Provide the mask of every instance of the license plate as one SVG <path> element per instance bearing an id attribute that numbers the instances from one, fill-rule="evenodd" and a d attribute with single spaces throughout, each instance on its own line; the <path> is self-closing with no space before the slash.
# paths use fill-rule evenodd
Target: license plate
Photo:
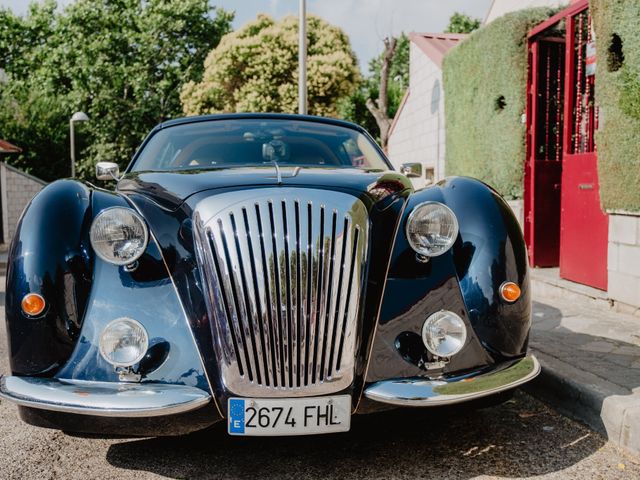
<path id="1" fill-rule="evenodd" d="M 350 427 L 351 411 L 351 397 L 347 395 L 334 396 L 287 399 L 273 399 L 229 398 L 228 403 L 228 433 L 232 435 L 265 436 L 307 435 L 349 431 Z"/>

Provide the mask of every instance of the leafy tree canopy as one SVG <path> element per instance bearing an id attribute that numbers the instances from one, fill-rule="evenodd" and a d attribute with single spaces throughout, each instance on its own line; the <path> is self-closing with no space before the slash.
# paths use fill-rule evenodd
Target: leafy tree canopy
<path id="1" fill-rule="evenodd" d="M 375 101 L 379 96 L 380 80 L 383 52 L 369 62 L 369 74 L 361 84 L 356 92 L 341 101 L 339 110 L 342 117 L 348 120 L 361 125 L 367 129 L 374 137 L 378 137 L 380 133 L 378 125 L 366 106 L 366 102 L 369 98 Z M 403 33 L 397 38 L 397 44 L 394 55 L 389 68 L 388 98 L 389 102 L 387 115 L 392 118 L 395 116 L 405 92 L 409 85 L 409 73 L 410 41 L 407 35 Z"/>
<path id="2" fill-rule="evenodd" d="M 456 12 L 450 17 L 448 28 L 444 31 L 447 33 L 457 33 L 455 34 L 469 33 L 480 28 L 481 24 L 481 20 L 462 13 Z"/>
<path id="3" fill-rule="evenodd" d="M 204 63 L 204 75 L 201 82 L 191 81 L 183 87 L 181 95 L 185 115 L 222 112 L 296 112 L 298 101 L 298 19 L 291 15 L 276 23 L 271 17 L 260 14 L 255 21 L 249 23 L 239 30 L 228 34 L 222 39 L 218 47 L 211 51 Z M 360 80 L 356 59 L 347 36 L 342 30 L 315 16 L 308 16 L 308 91 L 309 113 L 318 115 L 337 116 L 337 103 L 339 99 L 352 93 Z"/>
<path id="4" fill-rule="evenodd" d="M 0 136 L 23 148 L 21 156 L 12 158 L 12 163 L 47 180 L 69 176 L 69 119 L 73 112 L 83 110 L 90 116 L 90 122 L 78 126 L 78 174 L 90 178 L 95 163 L 102 160 L 115 161 L 124 166 L 148 131 L 156 124 L 181 113 L 179 94 L 183 83 L 201 78 L 203 61 L 208 53 L 230 29 L 232 14 L 211 7 L 207 0 L 78 0 L 62 10 L 58 9 L 55 0 L 47 0 L 41 4 L 32 3 L 26 17 L 19 17 L 6 10 L 0 10 L 0 68 L 5 70 L 7 79 L 0 87 Z"/>

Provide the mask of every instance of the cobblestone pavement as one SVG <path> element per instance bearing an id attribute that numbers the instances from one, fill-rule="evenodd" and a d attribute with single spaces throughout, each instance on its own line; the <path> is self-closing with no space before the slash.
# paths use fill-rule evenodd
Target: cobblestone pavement
<path id="1" fill-rule="evenodd" d="M 206 431 L 179 438 L 111 439 L 84 438 L 26 425 L 18 419 L 16 408 L 5 401 L 0 402 L 0 479 L 50 479 L 211 478 L 334 478 L 338 479 L 383 478 L 473 479 L 477 478 L 614 479 L 640 479 L 640 460 L 620 450 L 583 426 L 564 417 L 524 393 L 518 393 L 512 400 L 502 405 L 481 410 L 400 410 L 353 418 L 351 432 L 338 435 L 290 438 L 234 438 L 227 436 L 223 424 Z M 0 322 L 0 372 L 8 372 L 4 323 Z M 0 315 L 4 318 L 3 299 L 0 295 Z"/>
<path id="2" fill-rule="evenodd" d="M 629 394 L 640 387 L 640 318 L 602 309 L 591 308 L 583 302 L 559 299 L 536 298 L 533 304 L 533 329 L 530 346 L 538 351 L 559 359 L 576 368 L 593 374 L 617 386 L 621 393 Z"/>

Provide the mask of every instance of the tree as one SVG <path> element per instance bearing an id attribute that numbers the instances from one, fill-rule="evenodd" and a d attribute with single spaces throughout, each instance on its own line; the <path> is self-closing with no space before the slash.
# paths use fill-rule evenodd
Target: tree
<path id="1" fill-rule="evenodd" d="M 481 19 L 473 18 L 463 13 L 455 12 L 450 18 L 448 28 L 444 31 L 447 33 L 453 33 L 457 34 L 470 33 L 475 30 L 479 29 L 481 25 Z"/>
<path id="2" fill-rule="evenodd" d="M 359 90 L 340 103 L 340 113 L 343 118 L 363 126 L 382 142 L 387 143 L 382 139 L 381 130 L 372 113 L 367 107 L 367 103 L 373 103 L 374 108 L 380 96 L 383 67 L 385 52 L 382 52 L 379 56 L 371 60 L 369 66 L 369 75 L 361 84 Z M 410 42 L 408 36 L 403 33 L 396 40 L 395 49 L 388 67 L 388 71 L 386 92 L 387 96 L 386 103 L 386 116 L 389 120 L 386 129 L 388 135 L 388 130 L 409 84 L 409 68 Z"/>
<path id="3" fill-rule="evenodd" d="M 48 0 L 42 4 L 32 4 L 26 18 L 18 17 L 5 10 L 0 11 L 0 67 L 7 72 L 8 82 L 0 87 L 0 132 L 23 149 L 23 154 L 12 163 L 48 180 L 68 175 L 68 119 L 74 111 L 83 110 L 92 120 L 80 127 L 78 175 L 89 178 L 96 162 L 102 160 L 117 161 L 124 167 L 143 138 L 154 125 L 181 113 L 180 92 L 183 83 L 201 78 L 204 58 L 230 28 L 232 15 L 222 10 L 210 8 L 208 0 L 78 0 L 59 13 L 55 0 Z"/>
<path id="4" fill-rule="evenodd" d="M 223 38 L 218 47 L 211 51 L 204 64 L 204 75 L 201 82 L 189 82 L 182 89 L 181 97 L 185 115 L 222 112 L 297 112 L 298 92 L 297 88 L 298 68 L 298 19 L 291 15 L 278 22 L 268 16 L 260 14 L 257 19 Z M 352 93 L 360 79 L 356 59 L 347 37 L 342 30 L 315 16 L 308 16 L 308 92 L 309 112 L 316 115 L 336 116 L 338 100 Z"/>
<path id="5" fill-rule="evenodd" d="M 397 43 L 397 39 L 393 37 L 384 39 L 385 49 L 382 56 L 382 61 L 380 71 L 380 79 L 378 97 L 376 101 L 370 98 L 367 99 L 366 104 L 367 108 L 376 120 L 380 133 L 380 141 L 382 148 L 386 147 L 388 139 L 388 135 L 392 121 L 388 111 L 388 91 L 389 73 L 392 61 L 395 54 Z"/>

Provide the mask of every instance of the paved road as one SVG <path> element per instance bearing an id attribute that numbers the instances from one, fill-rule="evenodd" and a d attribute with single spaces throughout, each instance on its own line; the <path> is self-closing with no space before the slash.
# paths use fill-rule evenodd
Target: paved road
<path id="1" fill-rule="evenodd" d="M 28 426 L 17 418 L 16 408 L 3 400 L 0 404 L 0 479 L 47 479 L 212 478 L 319 478 L 356 479 L 365 478 L 430 479 L 521 478 L 535 477 L 553 479 L 640 479 L 640 463 L 637 459 L 621 451 L 584 427 L 564 417 L 527 395 L 519 393 L 509 402 L 500 406 L 477 411 L 455 411 L 439 412 L 420 410 L 398 411 L 354 418 L 351 433 L 314 437 L 261 439 L 228 437 L 221 424 L 208 431 L 177 438 L 143 439 L 88 439 Z M 4 323 L 0 321 L 0 372 L 8 372 Z M 4 319 L 3 298 L 0 292 L 0 314 Z"/>

